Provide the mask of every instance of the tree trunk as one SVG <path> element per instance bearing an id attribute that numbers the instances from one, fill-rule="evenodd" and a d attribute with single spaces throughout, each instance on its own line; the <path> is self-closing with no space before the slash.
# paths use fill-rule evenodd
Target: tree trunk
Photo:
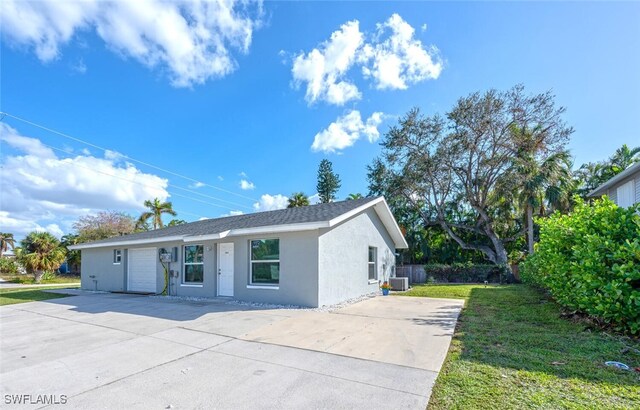
<path id="1" fill-rule="evenodd" d="M 527 236 L 528 248 L 528 252 L 530 255 L 534 253 L 534 237 L 533 214 L 533 209 L 531 205 L 527 203 L 526 212 Z"/>
<path id="2" fill-rule="evenodd" d="M 487 237 L 491 240 L 495 254 L 495 260 L 492 261 L 498 265 L 508 265 L 508 257 L 506 249 L 502 241 L 493 231 L 487 227 L 485 230 Z"/>
<path id="3" fill-rule="evenodd" d="M 35 270 L 34 275 L 34 279 L 36 283 L 40 283 L 41 280 L 44 273 L 44 271 L 42 270 Z"/>

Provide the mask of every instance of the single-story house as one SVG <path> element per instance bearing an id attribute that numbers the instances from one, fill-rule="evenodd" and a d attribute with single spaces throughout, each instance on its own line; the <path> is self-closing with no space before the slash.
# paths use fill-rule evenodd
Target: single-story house
<path id="1" fill-rule="evenodd" d="M 69 248 L 82 250 L 81 287 L 86 290 L 162 293 L 165 288 L 165 268 L 169 273 L 168 295 L 208 297 L 226 296 L 244 301 L 299 305 L 314 307 L 333 304 L 376 291 L 380 281 L 388 279 L 395 271 L 395 251 L 408 246 L 399 227 L 384 198 L 374 197 L 204 220 L 176 226 L 75 245 Z"/>
<path id="2" fill-rule="evenodd" d="M 640 202 L 640 162 L 637 162 L 604 183 L 589 193 L 588 197 L 597 197 L 606 195 L 620 207 L 627 207 Z"/>

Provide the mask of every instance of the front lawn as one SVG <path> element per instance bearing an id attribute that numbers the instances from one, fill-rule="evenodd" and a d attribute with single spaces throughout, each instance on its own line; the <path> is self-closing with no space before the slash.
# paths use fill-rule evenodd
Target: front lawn
<path id="1" fill-rule="evenodd" d="M 49 290 L 57 288 L 55 287 L 47 287 L 45 288 L 37 288 L 17 289 L 13 288 L 7 289 L 0 289 L 0 306 L 21 303 L 67 297 L 68 295 L 46 292 L 42 290 Z"/>
<path id="2" fill-rule="evenodd" d="M 70 275 L 56 275 L 55 277 L 48 279 L 44 279 L 38 284 L 59 284 L 76 283 L 80 283 L 80 276 Z M 0 278 L 8 282 L 14 283 L 27 284 L 36 284 L 36 283 L 32 275 L 14 275 L 0 274 Z"/>
<path id="3" fill-rule="evenodd" d="M 591 329 L 585 322 L 575 322 L 562 318 L 559 306 L 535 289 L 524 285 L 489 286 L 479 285 L 418 285 L 404 295 L 415 296 L 466 298 L 466 303 L 459 320 L 449 352 L 434 388 L 428 409 L 470 408 L 475 409 L 515 408 L 620 409 L 640 408 L 640 372 L 624 371 L 605 366 L 604 361 L 620 361 L 632 367 L 640 367 L 640 341 Z"/>

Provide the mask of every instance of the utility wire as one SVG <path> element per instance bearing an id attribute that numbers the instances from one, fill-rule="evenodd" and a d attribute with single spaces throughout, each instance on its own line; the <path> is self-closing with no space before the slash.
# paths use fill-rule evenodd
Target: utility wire
<path id="1" fill-rule="evenodd" d="M 133 183 L 150 188 L 154 189 L 158 189 L 160 187 L 147 184 L 127 178 L 122 177 L 105 172 L 92 168 L 81 165 L 74 162 L 68 162 L 62 161 L 61 163 L 85 169 L 101 174 Z M 171 195 L 185 198 L 191 200 L 214 206 L 231 210 L 235 210 L 235 208 L 206 201 L 184 195 L 173 192 L 170 192 Z M 55 147 L 45 144 L 41 142 L 42 145 L 51 149 L 62 152 L 68 155 L 68 151 Z M 66 159 L 72 159 L 67 157 Z"/>
<path id="2" fill-rule="evenodd" d="M 198 180 L 192 178 L 151 164 L 131 157 L 123 154 L 121 154 L 123 158 L 155 169 L 196 183 L 204 184 L 202 185 L 205 186 L 240 197 L 246 199 L 257 201 L 257 199 L 236 193 L 210 184 L 204 183 Z M 113 151 L 89 142 L 63 133 L 36 123 L 5 112 L 0 112 L 1 117 L 0 120 L 1 122 L 4 116 L 12 118 L 16 120 L 44 130 L 74 141 L 82 143 L 105 152 L 108 151 Z"/>

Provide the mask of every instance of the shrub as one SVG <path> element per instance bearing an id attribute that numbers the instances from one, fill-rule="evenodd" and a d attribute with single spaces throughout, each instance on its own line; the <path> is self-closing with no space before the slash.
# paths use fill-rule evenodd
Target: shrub
<path id="1" fill-rule="evenodd" d="M 640 217 L 637 213 L 640 209 L 639 205 L 625 209 L 617 206 L 605 197 L 590 205 L 579 199 L 573 212 L 569 215 L 553 214 L 550 218 L 536 220 L 540 227 L 540 240 L 536 247 L 536 252 L 521 264 L 521 278 L 526 282 L 547 288 L 555 299 L 565 307 L 591 315 L 620 330 L 636 334 L 640 334 Z"/>
<path id="2" fill-rule="evenodd" d="M 41 281 L 48 281 L 56 279 L 57 276 L 55 272 L 51 271 L 45 271 L 41 278 Z"/>
<path id="3" fill-rule="evenodd" d="M 17 261 L 13 258 L 1 257 L 0 260 L 0 273 L 7 275 L 17 275 L 22 272 L 20 272 L 20 267 Z"/>
<path id="4" fill-rule="evenodd" d="M 503 266 L 490 264 L 456 263 L 451 265 L 439 264 L 428 264 L 424 266 L 427 277 L 431 279 L 431 283 L 435 282 L 442 283 L 480 283 L 487 281 L 494 283 L 499 283 L 507 280 L 509 272 L 507 268 Z"/>

